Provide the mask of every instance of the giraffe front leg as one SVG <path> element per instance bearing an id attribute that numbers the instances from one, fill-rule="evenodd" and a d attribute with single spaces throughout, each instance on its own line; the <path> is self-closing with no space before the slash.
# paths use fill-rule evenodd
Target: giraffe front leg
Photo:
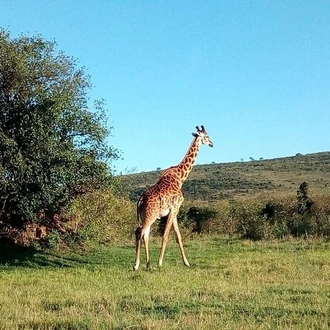
<path id="1" fill-rule="evenodd" d="M 182 240 L 181 233 L 180 235 L 179 227 L 177 222 L 177 218 L 175 217 L 173 220 L 173 226 L 176 237 L 176 240 L 179 246 L 180 251 L 183 261 L 184 265 L 189 266 L 191 266 L 190 265 L 187 259 L 185 254 L 183 245 Z"/>

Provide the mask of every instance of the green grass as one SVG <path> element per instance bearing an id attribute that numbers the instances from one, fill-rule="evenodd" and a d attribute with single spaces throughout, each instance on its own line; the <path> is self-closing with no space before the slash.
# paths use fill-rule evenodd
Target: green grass
<path id="1" fill-rule="evenodd" d="M 186 252 L 192 265 L 189 269 L 183 266 L 177 246 L 172 240 L 166 252 L 163 266 L 160 270 L 156 265 L 160 242 L 157 237 L 151 241 L 153 271 L 147 272 L 143 264 L 138 272 L 131 271 L 134 255 L 134 247 L 102 247 L 84 255 L 76 254 L 42 253 L 30 250 L 0 258 L 0 329 L 257 329 L 327 329 L 330 325 L 330 243 L 319 240 L 294 240 L 257 242 L 221 239 L 214 237 L 194 237 L 186 242 Z"/>

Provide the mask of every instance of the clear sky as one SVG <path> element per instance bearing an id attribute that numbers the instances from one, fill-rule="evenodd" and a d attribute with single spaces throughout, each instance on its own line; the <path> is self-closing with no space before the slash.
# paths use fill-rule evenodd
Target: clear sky
<path id="1" fill-rule="evenodd" d="M 75 58 L 91 77 L 94 87 L 90 94 L 91 99 L 106 99 L 111 122 L 114 127 L 113 135 L 108 143 L 121 150 L 123 159 L 114 163 L 117 173 L 134 170 L 139 172 L 166 168 L 180 162 L 191 142 L 195 126 L 204 124 L 214 144 L 214 148 L 202 147 L 195 164 L 219 163 L 253 159 L 288 156 L 329 150 L 330 131 L 330 0 L 271 0 L 248 1 L 225 0 L 203 1 L 198 0 L 176 1 L 39 0 L 0 0 L 0 26 L 10 31 L 13 38 L 19 34 L 32 35 L 41 34 L 45 39 L 57 41 L 58 49 Z"/>

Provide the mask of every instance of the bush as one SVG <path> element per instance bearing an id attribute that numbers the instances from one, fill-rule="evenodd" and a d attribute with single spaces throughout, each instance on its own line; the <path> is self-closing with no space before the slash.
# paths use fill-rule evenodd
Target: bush
<path id="1" fill-rule="evenodd" d="M 265 235 L 265 229 L 266 223 L 263 218 L 260 214 L 261 205 L 258 201 L 254 200 L 247 200 L 242 203 L 237 201 L 231 201 L 229 205 L 229 215 L 236 223 L 236 232 L 241 238 L 246 239 L 258 240 L 263 238 Z"/>
<path id="2" fill-rule="evenodd" d="M 134 231 L 137 227 L 136 216 L 136 207 L 134 203 L 117 197 L 109 190 L 101 190 L 81 196 L 75 200 L 73 204 L 66 213 L 67 218 L 75 218 L 76 224 L 75 234 L 79 239 L 79 244 L 86 246 L 92 246 L 96 244 L 110 244 L 123 245 L 130 243 L 134 240 Z"/>
<path id="3" fill-rule="evenodd" d="M 212 207 L 218 212 L 212 222 L 212 227 L 216 233 L 232 236 L 237 235 L 242 238 L 255 240 L 266 239 L 274 239 L 283 238 L 288 236 L 301 237 L 310 237 L 317 236 L 330 237 L 330 195 L 326 192 L 315 192 L 311 194 L 313 203 L 308 212 L 298 214 L 299 202 L 294 194 L 280 193 L 266 194 L 262 194 L 246 199 L 220 201 L 212 204 Z"/>

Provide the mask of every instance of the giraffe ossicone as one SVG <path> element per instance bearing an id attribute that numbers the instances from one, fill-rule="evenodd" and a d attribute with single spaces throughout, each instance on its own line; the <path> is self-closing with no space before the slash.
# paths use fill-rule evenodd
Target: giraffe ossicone
<path id="1" fill-rule="evenodd" d="M 173 227 L 184 265 L 189 266 L 184 250 L 182 240 L 177 221 L 177 217 L 180 207 L 184 200 L 181 188 L 191 171 L 201 145 L 204 144 L 213 147 L 213 144 L 208 135 L 203 125 L 200 128 L 196 125 L 196 132 L 192 134 L 194 138 L 188 150 L 180 163 L 165 170 L 156 184 L 147 189 L 139 198 L 137 204 L 137 217 L 139 224 L 135 232 L 136 240 L 136 248 L 135 263 L 133 269 L 138 270 L 140 262 L 140 254 L 142 242 L 144 243 L 147 269 L 150 269 L 149 240 L 150 229 L 152 224 L 158 219 L 166 217 L 167 218 L 162 240 L 158 262 L 158 266 L 162 265 L 166 245 L 171 228 Z"/>

